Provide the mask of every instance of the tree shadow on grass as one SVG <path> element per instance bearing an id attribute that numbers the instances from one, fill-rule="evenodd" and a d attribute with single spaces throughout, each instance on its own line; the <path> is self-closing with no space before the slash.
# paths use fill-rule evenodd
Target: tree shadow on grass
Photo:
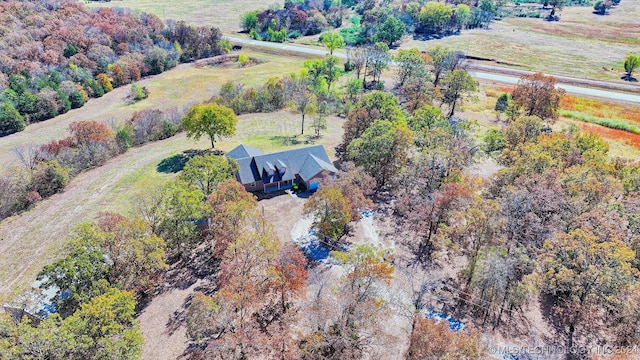
<path id="1" fill-rule="evenodd" d="M 281 135 L 274 135 L 269 139 L 273 142 L 279 145 L 289 146 L 293 145 L 310 144 L 314 144 L 318 138 L 314 135 L 308 135 L 304 136 L 298 135 L 287 136 Z"/>
<path id="2" fill-rule="evenodd" d="M 191 149 L 176 155 L 163 159 L 157 166 L 157 171 L 163 173 L 176 173 L 182 170 L 187 162 L 192 158 L 196 156 L 201 155 L 204 151 Z"/>

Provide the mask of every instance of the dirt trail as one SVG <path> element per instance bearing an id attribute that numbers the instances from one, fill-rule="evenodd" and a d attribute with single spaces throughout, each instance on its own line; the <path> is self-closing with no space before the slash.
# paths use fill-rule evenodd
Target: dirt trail
<path id="1" fill-rule="evenodd" d="M 61 247 L 76 225 L 84 221 L 91 220 L 95 214 L 111 204 L 119 186 L 127 186 L 130 177 L 136 170 L 155 164 L 174 153 L 199 146 L 191 141 L 187 141 L 183 133 L 176 137 L 132 149 L 116 158 L 112 159 L 102 166 L 81 174 L 72 180 L 63 193 L 57 194 L 39 204 L 36 208 L 17 216 L 4 220 L 0 227 L 0 293 L 5 293 L 32 281 L 34 275 L 46 264 L 52 261 L 59 254 Z M 200 147 L 206 147 L 206 141 L 202 141 Z"/>
<path id="2" fill-rule="evenodd" d="M 136 106 L 128 106 L 127 96 L 129 95 L 131 86 L 127 85 L 117 88 L 100 98 L 90 99 L 86 105 L 78 109 L 72 110 L 64 114 L 42 122 L 30 124 L 24 131 L 0 138 L 0 158 L 3 164 L 0 173 L 7 171 L 9 165 L 17 165 L 19 160 L 10 152 L 13 148 L 31 144 L 39 146 L 55 139 L 61 139 L 68 136 L 68 125 L 73 122 L 80 121 L 97 121 L 101 122 L 120 121 L 130 118 L 134 111 L 139 110 Z M 190 68 L 193 64 L 180 64 L 169 72 L 163 74 L 147 77 L 137 83 L 141 86 L 148 86 L 157 81 L 162 81 L 171 74 L 178 73 Z M 170 106 L 159 106 L 155 100 L 153 108 L 162 108 Z M 163 95 L 156 92 L 153 97 L 159 97 Z"/>
<path id="3" fill-rule="evenodd" d="M 185 289 L 173 289 L 162 294 L 154 298 L 150 304 L 144 309 L 138 317 L 140 328 L 145 338 L 145 342 L 143 346 L 142 359 L 175 359 L 180 357 L 188 347 L 188 338 L 184 321 L 185 305 L 200 283 L 197 282 Z"/>

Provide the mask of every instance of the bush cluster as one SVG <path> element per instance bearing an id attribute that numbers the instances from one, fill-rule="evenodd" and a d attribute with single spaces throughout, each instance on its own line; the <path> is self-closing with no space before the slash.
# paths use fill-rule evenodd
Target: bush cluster
<path id="1" fill-rule="evenodd" d="M 71 178 L 84 171 L 97 167 L 131 147 L 170 137 L 181 131 L 180 122 L 182 114 L 173 108 L 168 110 L 145 110 L 134 113 L 131 119 L 121 125 L 110 126 L 106 124 L 94 121 L 74 122 L 69 125 L 70 136 L 59 140 L 54 140 L 37 148 L 15 149 L 25 166 L 25 170 L 17 172 L 13 178 L 0 176 L 0 220 L 25 210 L 39 201 L 64 190 Z"/>
<path id="2" fill-rule="evenodd" d="M 286 104 L 284 84 L 279 78 L 271 78 L 264 85 L 257 87 L 251 87 L 245 90 L 243 84 L 234 84 L 231 80 L 222 85 L 219 97 L 212 99 L 220 104 L 232 109 L 236 115 L 250 113 L 275 111 L 283 108 Z"/>

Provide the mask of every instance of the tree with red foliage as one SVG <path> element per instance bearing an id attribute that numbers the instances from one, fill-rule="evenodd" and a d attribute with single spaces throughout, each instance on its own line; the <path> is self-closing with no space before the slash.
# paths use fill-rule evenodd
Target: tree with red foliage
<path id="1" fill-rule="evenodd" d="M 559 115 L 558 111 L 561 99 L 564 94 L 564 89 L 556 89 L 557 80 L 552 76 L 546 76 L 540 73 L 522 76 L 512 94 L 512 97 L 515 103 L 523 108 L 526 116 L 537 116 L 541 119 L 555 121 Z"/>
<path id="2" fill-rule="evenodd" d="M 69 125 L 69 129 L 76 144 L 80 145 L 92 143 L 107 142 L 113 140 L 115 137 L 115 133 L 105 124 L 94 121 L 84 121 L 82 122 L 74 122 Z"/>

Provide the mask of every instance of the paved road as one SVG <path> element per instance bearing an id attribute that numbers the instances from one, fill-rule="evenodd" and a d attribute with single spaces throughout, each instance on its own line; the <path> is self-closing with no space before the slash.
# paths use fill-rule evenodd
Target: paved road
<path id="1" fill-rule="evenodd" d="M 592 96 L 631 102 L 640 103 L 640 95 L 600 89 L 585 87 L 560 83 L 556 86 L 563 89 L 569 93 L 580 95 Z M 490 73 L 475 71 L 473 70 L 468 72 L 475 78 L 506 83 L 515 84 L 519 81 L 519 77 Z"/>
<path id="2" fill-rule="evenodd" d="M 563 79 L 572 83 L 585 83 L 590 81 L 583 79 L 572 79 L 565 77 L 557 77 L 559 81 L 558 87 L 565 89 L 568 93 L 598 97 L 630 102 L 640 103 L 640 96 L 638 92 L 634 93 L 629 93 L 568 84 L 562 82 Z M 327 50 L 297 45 L 274 43 L 227 36 L 231 42 L 240 44 L 286 51 L 317 56 L 324 56 L 327 52 Z M 474 65 L 474 70 L 468 71 L 474 78 L 513 84 L 518 82 L 519 76 L 513 76 L 477 70 L 478 68 L 485 69 L 498 68 L 486 66 L 486 67 Z M 338 57 L 346 60 L 346 54 L 343 52 L 333 52 Z M 606 85 L 606 82 L 597 81 L 593 81 L 593 86 Z M 616 86 L 618 84 L 608 83 L 612 86 Z M 509 70 L 512 72 L 517 72 L 517 70 Z M 522 73 L 529 73 L 523 71 Z"/>

